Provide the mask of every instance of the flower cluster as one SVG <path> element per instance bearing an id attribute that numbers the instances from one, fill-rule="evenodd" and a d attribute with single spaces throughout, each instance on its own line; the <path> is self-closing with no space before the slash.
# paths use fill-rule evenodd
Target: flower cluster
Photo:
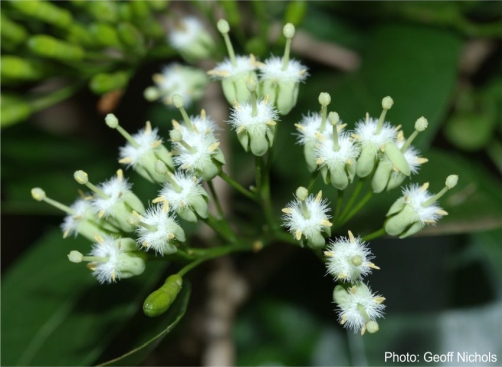
<path id="1" fill-rule="evenodd" d="M 127 141 L 118 151 L 118 163 L 132 169 L 149 182 L 159 186 L 147 205 L 136 195 L 121 169 L 111 178 L 94 186 L 85 171 L 74 172 L 75 181 L 90 190 L 68 207 L 49 198 L 41 188 L 33 188 L 32 196 L 67 213 L 62 226 L 64 237 L 80 234 L 93 242 L 87 256 L 72 250 L 67 257 L 73 263 L 85 262 L 99 282 L 108 283 L 142 274 L 150 257 L 155 256 L 171 260 L 192 261 L 167 279 L 163 286 L 148 296 L 144 305 L 145 314 L 154 318 L 167 309 L 183 286 L 182 276 L 201 262 L 233 251 L 255 250 L 275 240 L 282 240 L 311 249 L 324 261 L 329 275 L 337 282 L 333 294 L 341 325 L 362 334 L 378 332 L 378 318 L 383 316 L 385 298 L 370 289 L 365 278 L 379 268 L 372 262 L 374 258 L 367 241 L 385 234 L 402 238 L 415 234 L 427 225 L 433 225 L 446 213 L 438 204 L 438 199 L 457 184 L 458 176 L 448 176 L 444 187 L 436 196 L 428 192 L 428 183 L 421 186 L 412 184 L 402 189 L 402 196 L 391 205 L 381 229 L 363 237 L 357 237 L 349 230 L 348 237 L 340 236 L 340 230 L 368 201 L 372 195 L 397 188 L 427 161 L 412 144 L 417 135 L 428 127 L 424 116 L 417 119 L 412 133 L 406 138 L 400 126 L 394 126 L 385 119 L 394 102 L 390 97 L 383 98 L 380 118 L 371 118 L 368 113 L 350 129 L 337 112 L 328 110 L 332 99 L 328 93 L 319 93 L 320 112 L 309 112 L 296 124 L 298 143 L 302 145 L 308 171 L 312 174 L 311 183 L 297 188 L 293 199 L 282 210 L 283 230 L 275 217 L 270 191 L 270 170 L 279 117 L 284 120 L 297 103 L 299 86 L 308 76 L 307 68 L 289 56 L 295 29 L 289 22 L 283 29 L 286 45 L 283 57 L 273 56 L 262 62 L 252 56 L 236 55 L 229 37 L 229 23 L 221 18 L 217 24 L 229 56 L 208 72 L 177 64 L 171 64 L 153 78 L 155 85 L 145 89 L 146 100 L 160 100 L 179 110 L 182 119 L 174 120 L 166 138 L 148 122 L 136 134 L 129 134 L 112 113 L 105 117 L 106 124 L 120 133 Z M 255 156 L 256 186 L 246 188 L 222 171 L 226 161 L 219 145 L 217 123 L 202 109 L 199 115 L 190 116 L 184 108 L 201 98 L 208 80 L 207 73 L 213 80 L 220 80 L 225 97 L 231 105 L 228 121 L 244 150 Z M 254 238 L 244 238 L 247 231 L 237 230 L 226 221 L 212 182 L 218 176 L 260 206 L 264 214 L 264 224 Z M 189 17 L 178 20 L 167 39 L 188 63 L 210 57 L 215 49 L 214 41 L 198 19 Z M 197 223 L 202 221 L 213 229 L 228 245 L 210 250 L 191 247 L 183 226 L 184 222 Z M 318 177 L 339 197 L 333 209 L 321 190 L 316 194 L 308 192 Z M 205 189 L 210 189 L 218 216 L 209 211 L 210 197 Z M 370 187 L 364 198 L 356 202 L 366 182 Z M 343 196 L 346 189 L 351 195 L 346 204 Z M 354 190 L 347 190 L 356 181 Z"/>

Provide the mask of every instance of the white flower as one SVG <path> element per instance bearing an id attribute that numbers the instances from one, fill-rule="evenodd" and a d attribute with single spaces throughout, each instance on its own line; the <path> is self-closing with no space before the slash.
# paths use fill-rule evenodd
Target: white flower
<path id="1" fill-rule="evenodd" d="M 308 77 L 307 68 L 298 61 L 294 59 L 290 59 L 287 64 L 286 68 L 283 71 L 283 58 L 279 57 L 271 57 L 262 63 L 259 68 L 260 74 L 260 80 L 270 80 L 276 83 L 283 81 L 286 82 L 302 82 Z"/>
<path id="2" fill-rule="evenodd" d="M 127 180 L 122 177 L 117 175 L 106 181 L 98 185 L 98 187 L 107 197 L 103 197 L 96 195 L 92 201 L 92 205 L 95 211 L 102 214 L 99 216 L 114 216 L 123 210 L 124 203 L 127 197 L 125 194 L 131 190 L 132 186 Z"/>
<path id="3" fill-rule="evenodd" d="M 300 187 L 296 193 L 297 199 L 287 204 L 286 208 L 283 209 L 283 214 L 284 225 L 294 236 L 299 241 L 305 238 L 310 246 L 317 247 L 324 247 L 325 241 L 322 232 L 330 235 L 330 228 L 332 224 L 328 220 L 332 217 L 328 214 L 330 210 L 327 199 L 323 199 L 321 190 L 316 196 L 310 194 L 307 198 L 308 193 L 305 189 Z"/>
<path id="4" fill-rule="evenodd" d="M 156 74 L 152 77 L 157 87 L 150 87 L 145 90 L 145 97 L 149 100 L 155 100 L 161 98 L 168 105 L 172 106 L 172 95 L 177 94 L 182 96 L 186 105 L 191 105 L 193 101 L 201 98 L 204 92 L 208 79 L 204 71 L 191 67 L 181 65 L 177 63 L 172 63 L 162 68 L 162 74 Z"/>
<path id="5" fill-rule="evenodd" d="M 302 119 L 299 123 L 295 125 L 299 133 L 297 134 L 298 138 L 298 143 L 302 145 L 312 144 L 316 144 L 316 134 L 324 135 L 328 133 L 330 129 L 330 125 L 326 122 L 321 132 L 321 127 L 322 119 L 320 113 L 314 112 L 316 113 L 309 113 L 307 116 L 303 115 Z"/>
<path id="6" fill-rule="evenodd" d="M 94 218 L 97 220 L 90 201 L 82 199 L 78 199 L 69 207 L 73 212 L 72 214 L 68 214 L 65 218 L 61 226 L 65 238 L 68 236 L 73 234 L 75 237 L 82 230 L 86 223 L 89 219 Z M 98 231 L 98 228 L 95 229 Z"/>
<path id="7" fill-rule="evenodd" d="M 201 180 L 193 176 L 186 175 L 186 174 L 177 170 L 176 174 L 171 176 L 169 181 L 167 182 L 159 193 L 159 197 L 153 203 L 162 202 L 170 210 L 176 213 L 186 220 L 196 222 L 197 220 L 196 213 L 203 218 L 207 218 L 208 214 L 208 196 L 206 192 L 200 184 Z"/>
<path id="8" fill-rule="evenodd" d="M 334 296 L 334 301 L 338 304 L 339 310 L 339 322 L 346 328 L 354 330 L 355 333 L 360 331 L 362 335 L 366 330 L 371 333 L 378 331 L 378 325 L 375 320 L 383 316 L 383 311 L 386 306 L 381 303 L 386 299 L 378 295 L 374 294 L 368 286 L 361 281 L 346 290 L 343 286 L 339 285 L 335 287 Z"/>
<path id="9" fill-rule="evenodd" d="M 394 236 L 399 235 L 401 239 L 416 233 L 426 225 L 430 224 L 434 225 L 442 216 L 447 215 L 447 212 L 441 209 L 436 201 L 450 189 L 456 186 L 459 177 L 455 175 L 451 175 L 446 178 L 445 186 L 440 192 L 435 195 L 430 194 L 427 190 L 429 185 L 428 182 L 421 186 L 413 184 L 403 189 L 403 196 L 394 202 L 387 214 L 388 219 L 385 223 L 384 227 L 387 233 Z"/>
<path id="10" fill-rule="evenodd" d="M 213 133 L 216 125 L 210 118 L 198 116 L 194 118 L 190 118 L 191 122 L 191 126 L 177 124 L 170 134 L 175 155 L 174 162 L 182 169 L 193 175 L 199 176 L 207 180 L 214 178 L 219 173 L 219 167 L 226 162 L 219 147 L 219 143 Z"/>
<path id="11" fill-rule="evenodd" d="M 251 94 L 246 85 L 246 81 L 252 79 L 256 79 L 256 75 L 255 71 L 257 64 L 253 55 L 248 56 L 238 56 L 227 59 L 220 63 L 212 70 L 208 71 L 208 73 L 213 79 L 222 81 L 222 88 L 227 101 L 232 104 L 236 102 L 241 103 L 247 103 L 251 97 Z"/>
<path id="12" fill-rule="evenodd" d="M 205 29 L 201 21 L 194 17 L 185 17 L 178 20 L 179 23 L 171 30 L 168 36 L 168 40 L 172 47 L 179 51 L 184 58 L 190 61 L 195 61 L 209 57 L 214 47 L 214 42 L 211 37 Z"/>
<path id="13" fill-rule="evenodd" d="M 164 175 L 158 173 L 155 169 L 155 164 L 159 159 L 172 169 L 174 169 L 171 155 L 167 149 L 162 143 L 162 139 L 158 136 L 157 129 L 152 129 L 150 122 L 147 121 L 144 129 L 140 129 L 137 134 L 132 136 L 121 127 L 116 116 L 112 114 L 108 114 L 105 119 L 106 122 L 109 127 L 116 130 L 125 137 L 128 142 L 125 146 L 119 149 L 120 159 L 118 163 L 125 164 L 129 167 L 133 167 L 136 172 L 151 182 L 164 183 L 165 179 Z"/>
<path id="14" fill-rule="evenodd" d="M 212 79 L 217 80 L 221 80 L 235 77 L 243 75 L 247 75 L 257 69 L 257 63 L 254 55 L 246 56 L 239 55 L 235 57 L 235 66 L 232 62 L 230 58 L 226 58 L 221 62 L 217 64 L 215 68 L 208 73 Z"/>
<path id="15" fill-rule="evenodd" d="M 418 221 L 424 226 L 427 224 L 435 224 L 442 216 L 440 211 L 441 209 L 435 200 L 431 205 L 424 206 L 424 204 L 435 196 L 428 192 L 427 187 L 421 186 L 417 184 L 412 184 L 402 190 L 404 200 L 412 209 L 414 214 L 410 220 L 415 222 Z"/>
<path id="16" fill-rule="evenodd" d="M 377 134 L 378 119 L 370 118 L 367 115 L 367 118 L 356 123 L 355 129 L 355 133 L 357 137 L 358 144 L 362 147 L 370 147 L 375 153 L 379 150 L 381 146 L 388 142 L 395 141 L 397 134 L 397 130 L 388 122 L 384 122 L 381 132 Z"/>
<path id="17" fill-rule="evenodd" d="M 359 280 L 363 277 L 371 273 L 371 269 L 379 269 L 370 260 L 374 258 L 366 243 L 362 241 L 360 237 L 354 238 L 353 234 L 349 231 L 349 237 L 339 237 L 334 241 L 330 241 L 326 251 L 324 253 L 327 258 L 327 269 L 330 274 L 334 276 L 336 280 L 342 280 L 348 282 Z"/>
<path id="18" fill-rule="evenodd" d="M 177 252 L 176 241 L 185 242 L 185 235 L 183 230 L 178 224 L 174 216 L 171 216 L 163 210 L 161 206 L 149 207 L 145 214 L 140 219 L 138 223 L 138 227 L 136 231 L 138 236 L 137 243 L 147 249 L 152 249 L 161 255 L 166 254 L 171 254 Z"/>
<path id="19" fill-rule="evenodd" d="M 119 149 L 119 155 L 121 160 L 124 160 L 128 167 L 135 167 L 143 162 L 147 158 L 154 153 L 158 146 L 162 144 L 162 139 L 158 134 L 158 129 L 156 128 L 152 129 L 150 124 L 148 123 L 146 127 L 140 130 L 131 136 L 138 145 L 134 145 L 129 142 L 124 146 Z"/>
<path id="20" fill-rule="evenodd" d="M 89 256 L 84 256 L 77 251 L 71 251 L 68 257 L 71 262 L 78 263 L 82 261 L 90 262 L 88 266 L 100 283 L 111 283 L 124 278 L 128 278 L 133 276 L 142 274 L 145 268 L 145 261 L 143 256 L 137 252 L 134 240 L 127 238 L 117 238 L 109 236 L 102 237 L 96 236 L 97 243 L 93 244 L 92 249 Z"/>
<path id="21" fill-rule="evenodd" d="M 271 104 L 264 100 L 255 101 L 255 107 L 250 103 L 237 104 L 231 111 L 229 122 L 236 131 L 241 144 L 246 151 L 251 150 L 254 155 L 259 156 L 263 155 L 273 143 L 276 123 L 278 116 L 277 110 Z M 253 114 L 254 107 L 255 110 Z"/>

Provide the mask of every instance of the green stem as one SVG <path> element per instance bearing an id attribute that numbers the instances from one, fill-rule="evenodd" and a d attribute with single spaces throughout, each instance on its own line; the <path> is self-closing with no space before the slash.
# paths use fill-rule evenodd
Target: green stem
<path id="1" fill-rule="evenodd" d="M 226 221 L 219 221 L 210 214 L 209 214 L 208 218 L 202 220 L 211 228 L 223 239 L 229 242 L 234 243 L 235 243 L 237 239 L 235 235 L 231 230 Z"/>
<path id="2" fill-rule="evenodd" d="M 193 249 L 194 252 L 205 253 L 202 257 L 190 263 L 181 269 L 178 273 L 180 276 L 184 276 L 188 272 L 207 260 L 209 260 L 229 254 L 234 252 L 245 251 L 251 251 L 253 248 L 251 243 L 244 244 L 246 245 L 238 244 L 217 247 L 210 249 L 200 249 L 198 252 L 197 249 Z"/>
<path id="3" fill-rule="evenodd" d="M 362 240 L 365 241 L 369 241 L 382 236 L 386 234 L 385 228 L 382 227 L 382 228 L 365 236 L 362 237 Z"/>
<path id="4" fill-rule="evenodd" d="M 347 204 L 347 205 L 342 212 L 341 216 L 340 214 L 340 219 L 343 219 L 351 209 L 355 201 L 359 195 L 363 187 L 365 182 L 365 178 L 361 178 L 358 182 Z"/>
<path id="5" fill-rule="evenodd" d="M 224 172 L 220 170 L 219 176 L 231 186 L 245 196 L 252 200 L 256 201 L 256 197 L 253 193 L 246 189 L 237 182 L 234 180 Z"/>
<path id="6" fill-rule="evenodd" d="M 349 214 L 344 217 L 342 216 L 340 225 L 343 225 L 362 209 L 366 204 L 372 197 L 373 195 L 373 191 L 369 191 L 363 198 L 349 213 Z"/>
<path id="7" fill-rule="evenodd" d="M 344 190 L 338 190 L 338 195 L 337 199 L 336 210 L 334 215 L 333 222 L 334 224 L 338 220 L 341 210 L 343 202 L 343 198 Z"/>
<path id="8" fill-rule="evenodd" d="M 30 103 L 32 108 L 33 112 L 39 111 L 45 109 L 66 99 L 75 94 L 82 85 L 80 82 L 75 84 L 62 88 L 48 95 L 46 95 L 35 100 Z"/>
<path id="9" fill-rule="evenodd" d="M 312 174 L 307 188 L 309 192 L 317 179 L 317 178 L 319 174 L 319 169 L 316 169 L 316 171 L 312 172 Z"/>
<path id="10" fill-rule="evenodd" d="M 256 188 L 258 193 L 262 192 L 261 191 L 262 182 L 262 178 L 263 162 L 262 157 L 255 156 L 255 171 L 256 179 L 255 177 L 256 183 Z"/>
<path id="11" fill-rule="evenodd" d="M 208 185 L 217 209 L 219 216 L 220 220 L 224 218 L 224 216 L 222 208 L 220 201 L 218 197 L 215 189 L 212 180 L 208 181 L 207 182 Z"/>

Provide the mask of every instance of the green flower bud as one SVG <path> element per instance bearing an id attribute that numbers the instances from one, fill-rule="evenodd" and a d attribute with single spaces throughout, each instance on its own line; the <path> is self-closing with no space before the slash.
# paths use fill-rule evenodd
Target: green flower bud
<path id="1" fill-rule="evenodd" d="M 92 17 L 98 21 L 109 23 L 117 23 L 119 15 L 119 10 L 118 6 L 120 3 L 116 1 L 104 0 L 98 1 L 87 1 L 83 2 L 84 8 L 90 13 Z M 137 3 L 139 1 L 132 1 L 127 3 L 134 7 L 133 3 Z"/>
<path id="2" fill-rule="evenodd" d="M 149 295 L 146 299 L 143 306 L 143 310 L 145 314 L 150 317 L 155 317 L 159 316 L 168 310 L 168 309 L 175 300 L 181 289 L 182 289 L 183 281 L 181 276 L 177 274 L 168 277 L 163 286 Z"/>
<path id="3" fill-rule="evenodd" d="M 116 28 L 106 23 L 95 23 L 90 26 L 90 31 L 93 35 L 95 39 L 96 44 L 105 47 L 114 47 L 121 48 L 122 46 Z"/>
<path id="4" fill-rule="evenodd" d="M 27 119 L 32 113 L 32 109 L 31 105 L 26 102 L 21 98 L 10 95 L 5 95 L 3 93 L 0 99 L 1 109 L 1 128 L 5 127 Z"/>
<path id="5" fill-rule="evenodd" d="M 66 28 L 69 27 L 73 20 L 70 12 L 52 3 L 45 1 L 40 0 L 36 1 L 11 1 L 10 4 L 17 10 L 25 15 L 62 28 Z"/>
<path id="6" fill-rule="evenodd" d="M 85 54 L 83 49 L 81 47 L 67 43 L 46 35 L 37 35 L 29 38 L 28 43 L 28 48 L 34 53 L 41 56 L 62 61 L 77 61 L 83 59 Z"/>
<path id="7" fill-rule="evenodd" d="M 43 63 L 28 59 L 16 57 L 16 56 L 5 55 L 0 57 L 0 66 L 1 76 L 6 79 L 23 80 L 36 80 L 42 78 L 44 74 L 45 65 Z"/>
<path id="8" fill-rule="evenodd" d="M 121 42 L 127 47 L 131 49 L 135 50 L 139 52 L 144 52 L 144 40 L 141 34 L 136 27 L 129 23 L 120 23 L 117 29 L 117 32 Z"/>
<path id="9" fill-rule="evenodd" d="M 119 71 L 114 73 L 101 73 L 94 75 L 91 79 L 89 84 L 89 88 L 96 94 L 101 95 L 111 91 L 125 89 L 129 81 L 130 73 L 126 71 Z"/>
<path id="10" fill-rule="evenodd" d="M 0 32 L 2 36 L 2 41 L 6 42 L 6 41 L 10 42 L 15 45 L 18 45 L 25 42 L 28 37 L 28 33 L 25 28 L 9 19 L 3 12 L 0 15 L 1 16 L 0 25 Z"/>
<path id="11" fill-rule="evenodd" d="M 68 32 L 67 39 L 72 43 L 77 43 L 87 47 L 94 47 L 96 44 L 95 38 L 88 29 L 77 23 L 73 23 L 67 28 Z"/>

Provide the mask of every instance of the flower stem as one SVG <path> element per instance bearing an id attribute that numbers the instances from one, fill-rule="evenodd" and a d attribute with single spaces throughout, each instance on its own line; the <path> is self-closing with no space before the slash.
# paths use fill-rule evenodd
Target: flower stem
<path id="1" fill-rule="evenodd" d="M 208 181 L 207 181 L 210 191 L 213 197 L 213 199 L 219 215 L 219 219 L 223 219 L 224 217 L 223 211 L 222 208 L 220 201 L 218 197 L 215 189 L 212 180 Z"/>
<path id="2" fill-rule="evenodd" d="M 234 180 L 224 172 L 220 170 L 219 176 L 231 186 L 245 196 L 252 200 L 256 201 L 256 197 L 253 193 L 246 189 L 237 182 Z"/>
<path id="3" fill-rule="evenodd" d="M 343 198 L 344 190 L 338 190 L 337 202 L 336 206 L 336 210 L 334 215 L 333 222 L 336 223 L 340 214 L 343 202 Z"/>
<path id="4" fill-rule="evenodd" d="M 382 227 L 382 228 L 365 236 L 362 237 L 362 240 L 365 241 L 369 241 L 382 236 L 386 234 L 385 228 Z"/>
<path id="5" fill-rule="evenodd" d="M 358 182 L 347 204 L 347 205 L 342 212 L 340 216 L 340 220 L 342 220 L 347 214 L 351 209 L 355 201 L 359 195 L 363 187 L 365 182 L 365 178 L 361 178 Z"/>
<path id="6" fill-rule="evenodd" d="M 203 256 L 196 260 L 188 264 L 177 273 L 181 276 L 184 276 L 188 272 L 207 260 L 209 260 L 229 254 L 234 252 L 245 251 L 250 251 L 253 249 L 252 242 L 247 242 L 249 243 L 241 244 L 242 243 L 232 245 L 215 247 L 210 249 L 195 249 L 191 250 L 195 253 L 197 252 L 205 254 Z"/>
<path id="7" fill-rule="evenodd" d="M 374 192 L 370 191 L 363 198 L 346 216 L 341 218 L 341 222 L 340 225 L 343 225 L 362 209 L 366 204 L 372 197 Z"/>

